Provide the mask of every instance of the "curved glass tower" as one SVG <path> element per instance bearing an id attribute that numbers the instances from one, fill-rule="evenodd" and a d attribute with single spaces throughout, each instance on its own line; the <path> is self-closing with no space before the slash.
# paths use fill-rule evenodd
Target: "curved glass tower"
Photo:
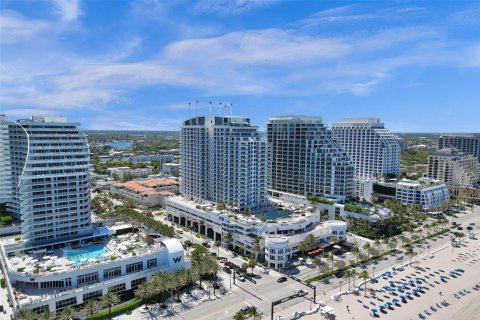
<path id="1" fill-rule="evenodd" d="M 21 228 L 23 240 L 30 243 L 46 243 L 64 240 L 92 233 L 90 221 L 89 156 L 89 149 L 87 139 L 76 123 L 69 123 L 66 118 L 58 117 L 32 117 L 31 119 L 12 122 L 3 121 L 3 127 L 9 129 L 2 131 L 2 140 L 8 140 L 8 157 L 4 156 L 2 172 L 9 170 L 11 190 L 7 204 L 7 211 L 15 218 L 21 220 Z M 7 134 L 9 139 L 4 139 Z"/>

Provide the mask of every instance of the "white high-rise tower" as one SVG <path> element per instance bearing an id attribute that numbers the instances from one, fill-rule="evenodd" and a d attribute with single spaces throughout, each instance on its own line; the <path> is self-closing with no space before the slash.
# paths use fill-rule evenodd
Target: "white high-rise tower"
<path id="1" fill-rule="evenodd" d="M 30 119 L 11 122 L 1 117 L 0 138 L 2 145 L 0 152 L 0 174 L 8 178 L 2 182 L 3 195 L 7 203 L 7 212 L 17 219 L 21 220 L 21 229 L 23 240 L 28 243 L 45 243 L 64 240 L 93 233 L 90 221 L 89 156 L 89 149 L 86 137 L 78 128 L 78 123 L 69 123 L 66 118 L 56 117 L 34 117 Z"/>
<path id="2" fill-rule="evenodd" d="M 260 137 L 257 126 L 250 124 L 249 118 L 234 116 L 199 116 L 188 119 L 182 123 L 181 136 L 181 152 L 182 156 L 181 165 L 181 192 L 185 198 L 192 200 L 209 200 L 217 202 L 222 201 L 229 205 L 240 208 L 256 209 L 267 205 L 266 175 L 267 166 L 266 151 L 266 141 Z"/>

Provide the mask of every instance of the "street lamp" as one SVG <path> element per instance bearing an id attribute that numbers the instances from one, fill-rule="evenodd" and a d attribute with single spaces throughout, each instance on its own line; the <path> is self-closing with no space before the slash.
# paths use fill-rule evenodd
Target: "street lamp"
<path id="1" fill-rule="evenodd" d="M 373 266 L 372 278 L 376 277 L 375 276 L 374 274 L 376 267 L 376 266 Z"/>

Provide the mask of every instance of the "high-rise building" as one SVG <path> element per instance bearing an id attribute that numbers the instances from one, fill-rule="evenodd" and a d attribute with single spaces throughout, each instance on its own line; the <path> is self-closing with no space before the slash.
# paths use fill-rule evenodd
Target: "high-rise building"
<path id="1" fill-rule="evenodd" d="M 438 149 L 442 149 L 453 148 L 458 150 L 472 155 L 480 161 L 480 133 L 474 133 L 472 134 L 444 134 L 439 137 L 438 145 Z"/>
<path id="2" fill-rule="evenodd" d="M 181 164 L 181 192 L 186 199 L 195 201 L 208 200 L 218 202 L 222 201 L 227 204 L 242 209 L 253 209 L 267 206 L 266 172 L 267 162 L 267 148 L 266 141 L 260 137 L 257 126 L 251 124 L 249 118 L 234 116 L 215 116 L 201 116 L 190 118 L 182 123 L 180 144 L 182 157 Z"/>
<path id="3" fill-rule="evenodd" d="M 11 199 L 12 191 L 11 183 L 10 158 L 9 137 L 8 133 L 9 123 L 7 117 L 4 115 L 0 115 L 0 203 L 4 203 Z"/>
<path id="4" fill-rule="evenodd" d="M 91 233 L 90 216 L 89 159 L 89 149 L 87 140 L 83 132 L 78 129 L 78 124 L 68 122 L 66 118 L 56 117 L 34 117 L 9 123 L 4 117 L 0 133 L 0 140 L 8 142 L 8 152 L 3 151 L 0 173 L 9 171 L 10 175 L 9 184 L 10 194 L 7 204 L 7 212 L 17 219 L 21 220 L 21 228 L 23 240 L 27 242 L 47 242 Z M 4 186 L 8 184 L 1 182 Z"/>
<path id="5" fill-rule="evenodd" d="M 422 208 L 427 209 L 435 208 L 448 201 L 450 196 L 448 188 L 444 183 L 440 183 L 438 180 L 434 180 L 427 178 L 422 178 L 418 181 L 414 180 L 402 179 L 396 186 L 396 199 L 405 205 L 416 204 L 422 206 Z"/>
<path id="6" fill-rule="evenodd" d="M 480 162 L 473 155 L 453 149 L 442 149 L 429 155 L 428 170 L 428 177 L 445 182 L 449 188 L 451 193 L 457 195 L 459 188 L 470 188 L 476 186 L 480 177 Z"/>
<path id="7" fill-rule="evenodd" d="M 298 116 L 281 116 L 279 117 L 271 117 L 267 125 L 267 136 L 269 147 L 269 189 L 303 195 L 311 194 L 316 195 L 330 194 L 334 195 L 353 196 L 353 167 L 347 154 L 340 149 L 331 138 L 328 130 L 320 117 Z"/>
<path id="8" fill-rule="evenodd" d="M 355 174 L 356 178 L 361 180 L 370 178 L 379 179 L 384 175 L 393 176 L 398 176 L 400 173 L 400 147 L 396 136 L 386 129 L 378 118 L 354 118 L 350 119 L 342 119 L 340 123 L 333 124 L 331 129 L 333 138 L 340 146 L 352 159 L 355 167 Z"/>

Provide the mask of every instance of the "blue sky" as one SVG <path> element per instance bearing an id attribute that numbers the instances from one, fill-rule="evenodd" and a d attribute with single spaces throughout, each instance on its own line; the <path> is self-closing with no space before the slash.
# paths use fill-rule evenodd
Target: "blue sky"
<path id="1" fill-rule="evenodd" d="M 212 112 L 229 112 L 232 103 L 234 114 L 251 117 L 254 123 L 264 126 L 269 116 L 287 114 L 320 115 L 328 124 L 346 117 L 380 117 L 392 131 L 400 132 L 480 132 L 480 3 L 476 1 L 277 1 L 273 0 L 127 1 L 1 1 L 0 5 L 0 111 L 13 119 L 33 115 L 64 115 L 88 129 L 177 130 L 181 120 L 195 114 L 196 101 L 198 114 L 208 113 L 211 100 Z"/>

